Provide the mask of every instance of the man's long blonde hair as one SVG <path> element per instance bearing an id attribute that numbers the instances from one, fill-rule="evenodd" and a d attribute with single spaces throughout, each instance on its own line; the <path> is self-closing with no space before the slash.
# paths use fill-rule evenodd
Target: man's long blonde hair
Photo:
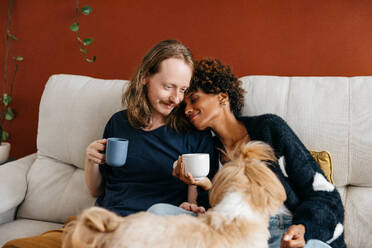
<path id="1" fill-rule="evenodd" d="M 193 70 L 194 66 L 194 60 L 191 51 L 182 43 L 176 40 L 165 40 L 158 43 L 146 53 L 134 76 L 122 96 L 122 105 L 127 107 L 129 123 L 136 128 L 145 128 L 151 123 L 151 107 L 147 97 L 147 93 L 146 80 L 151 76 L 155 74 L 159 71 L 160 63 L 166 59 L 171 58 L 178 58 L 183 59 Z"/>

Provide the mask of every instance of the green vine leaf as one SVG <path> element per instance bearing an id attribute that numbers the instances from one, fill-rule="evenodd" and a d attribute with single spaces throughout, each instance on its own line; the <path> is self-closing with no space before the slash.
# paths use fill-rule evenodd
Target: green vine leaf
<path id="1" fill-rule="evenodd" d="M 10 96 L 6 93 L 4 93 L 2 97 L 2 101 L 4 105 L 4 106 L 8 106 L 11 102 L 12 100 L 11 96 Z"/>
<path id="2" fill-rule="evenodd" d="M 94 63 L 96 60 L 96 56 L 93 56 L 92 59 L 86 58 L 86 61 L 90 63 Z"/>
<path id="3" fill-rule="evenodd" d="M 5 112 L 5 120 L 11 121 L 10 120 L 14 119 L 15 115 L 13 111 L 10 107 L 8 107 Z"/>
<path id="4" fill-rule="evenodd" d="M 8 140 L 9 136 L 9 133 L 4 130 L 2 130 L 2 141 L 4 141 Z"/>
<path id="5" fill-rule="evenodd" d="M 15 37 L 15 36 L 11 34 L 9 30 L 7 32 L 7 36 L 15 41 L 19 40 Z"/>
<path id="6" fill-rule="evenodd" d="M 85 6 L 81 8 L 81 13 L 84 15 L 88 15 L 92 12 L 92 8 L 89 6 Z"/>
<path id="7" fill-rule="evenodd" d="M 92 44 L 94 40 L 93 38 L 87 38 L 83 40 L 80 38 L 79 33 L 79 24 L 78 19 L 80 15 L 79 14 L 79 0 L 76 0 L 76 6 L 74 14 L 74 22 L 70 27 L 71 30 L 76 33 L 76 38 L 78 42 L 79 50 L 86 61 L 91 63 L 95 62 L 96 58 L 96 56 L 91 57 L 93 58 L 88 57 L 88 52 L 87 48 L 83 48 Z M 88 15 L 93 12 L 92 11 L 92 7 L 91 7 L 87 5 L 82 7 L 81 6 L 80 13 L 84 15 Z"/>
<path id="8" fill-rule="evenodd" d="M 71 31 L 76 32 L 79 30 L 79 23 L 75 23 L 71 25 L 70 28 Z"/>
<path id="9" fill-rule="evenodd" d="M 93 44 L 93 38 L 87 38 L 83 40 L 83 41 L 84 46 L 87 46 L 91 44 L 92 42 Z"/>

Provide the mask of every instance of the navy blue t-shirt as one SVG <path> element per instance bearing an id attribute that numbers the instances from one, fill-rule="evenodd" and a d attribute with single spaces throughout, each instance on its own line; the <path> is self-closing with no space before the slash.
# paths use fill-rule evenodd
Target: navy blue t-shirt
<path id="1" fill-rule="evenodd" d="M 129 124 L 126 110 L 114 114 L 108 122 L 104 131 L 103 138 L 115 137 L 128 139 L 129 143 L 126 164 L 122 167 L 112 167 L 106 164 L 100 165 L 100 171 L 103 177 L 104 188 L 104 192 L 97 198 L 96 205 L 101 206 L 115 212 L 120 215 L 125 216 L 140 211 L 145 211 L 151 206 L 156 203 L 169 203 L 177 206 L 187 200 L 187 185 L 172 175 L 173 166 L 173 162 L 178 159 L 178 156 L 185 153 L 210 153 L 211 165 L 215 164 L 213 161 L 213 141 L 209 131 L 201 132 L 197 131 L 188 133 L 176 132 L 172 129 L 166 126 L 162 126 L 152 131 L 146 131 L 134 128 Z"/>

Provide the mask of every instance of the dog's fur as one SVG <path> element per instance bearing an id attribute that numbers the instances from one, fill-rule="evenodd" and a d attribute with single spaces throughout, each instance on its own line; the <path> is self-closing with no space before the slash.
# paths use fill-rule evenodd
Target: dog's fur
<path id="1" fill-rule="evenodd" d="M 212 208 L 205 213 L 195 217 L 186 215 L 172 216 L 158 216 L 145 212 L 138 213 L 127 217 L 121 217 L 100 207 L 93 207 L 83 211 L 76 221 L 69 222 L 64 229 L 63 242 L 63 248 L 69 248 L 98 247 L 102 248 L 147 247 L 207 248 L 214 247 L 252 247 L 257 248 L 268 247 L 268 239 L 270 235 L 268 229 L 269 216 L 277 212 L 286 198 L 284 188 L 274 173 L 266 166 L 265 161 L 277 161 L 271 147 L 261 142 L 249 142 L 230 154 L 231 161 L 220 169 L 213 180 L 213 185 L 209 197 Z"/>

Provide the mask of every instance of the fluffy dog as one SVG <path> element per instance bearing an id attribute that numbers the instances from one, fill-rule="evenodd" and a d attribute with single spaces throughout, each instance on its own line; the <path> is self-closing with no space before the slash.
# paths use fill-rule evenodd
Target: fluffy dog
<path id="1" fill-rule="evenodd" d="M 145 212 L 138 213 L 127 217 L 121 217 L 102 208 L 93 207 L 83 211 L 76 221 L 68 223 L 64 229 L 63 248 L 81 248 L 85 247 L 114 248 L 160 247 L 195 248 L 250 247 L 259 248 L 268 247 L 268 239 L 270 235 L 268 229 L 269 217 L 278 211 L 286 198 L 284 188 L 274 173 L 265 164 L 270 161 L 277 161 L 270 146 L 261 142 L 250 142 L 229 155 L 231 161 L 223 166 L 213 179 L 213 185 L 209 197 L 212 208 L 197 217 L 185 215 L 173 216 L 158 216 Z"/>

